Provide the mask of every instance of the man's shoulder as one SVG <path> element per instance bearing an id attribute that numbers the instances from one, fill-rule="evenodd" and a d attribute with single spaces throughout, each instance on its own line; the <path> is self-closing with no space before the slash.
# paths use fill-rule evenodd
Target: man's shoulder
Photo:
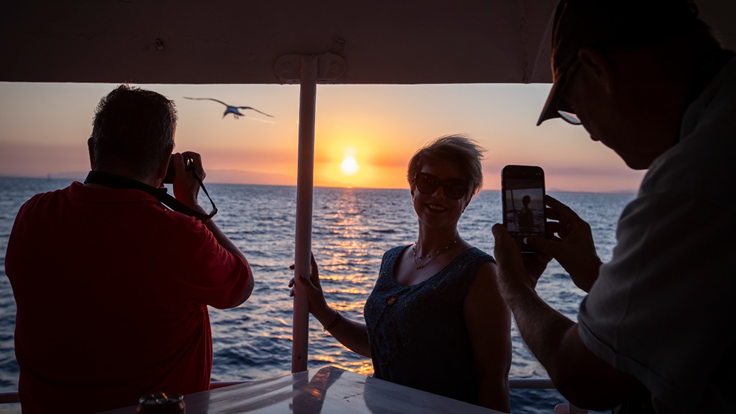
<path id="1" fill-rule="evenodd" d="M 150 214 L 154 215 L 156 219 L 160 219 L 162 223 L 166 223 L 168 225 L 189 229 L 206 229 L 206 226 L 199 220 L 193 217 L 170 209 L 165 207 L 159 203 L 156 203 Z"/>
<path id="2" fill-rule="evenodd" d="M 668 193 L 674 193 L 694 197 L 704 201 L 720 203 L 736 195 L 736 182 L 733 178 L 733 169 L 736 164 L 736 119 L 733 115 L 736 111 L 736 87 L 732 97 L 727 97 L 711 103 L 700 116 L 697 125 L 673 147 L 655 161 L 645 176 L 640 189 L 640 196 Z"/>
<path id="3" fill-rule="evenodd" d="M 39 206 L 46 207 L 50 205 L 57 204 L 68 198 L 73 184 L 68 187 L 40 193 L 36 194 L 29 199 L 21 206 L 20 211 L 21 213 L 35 208 Z"/>
<path id="4" fill-rule="evenodd" d="M 145 212 L 141 212 L 145 217 L 142 224 L 149 228 L 151 231 L 166 234 L 168 239 L 178 245 L 183 245 L 192 244 L 196 246 L 200 246 L 202 242 L 211 237 L 211 232 L 198 220 L 192 217 L 166 208 L 159 204 L 152 203 L 150 206 L 143 206 Z"/>
<path id="5" fill-rule="evenodd" d="M 92 189 L 86 188 L 83 183 L 75 182 L 65 188 L 37 194 L 23 204 L 19 212 L 19 216 L 42 214 L 46 215 L 53 211 L 60 209 L 69 204 L 75 208 L 67 210 L 66 218 L 71 219 L 84 218 L 90 220 L 97 216 L 104 224 L 111 217 L 116 217 L 118 222 L 129 220 L 131 225 L 145 226 L 154 231 L 165 232 L 169 234 L 191 234 L 193 230 L 197 238 L 204 238 L 206 227 L 194 218 L 166 208 L 157 200 L 150 195 L 137 190 L 123 189 L 124 190 Z"/>

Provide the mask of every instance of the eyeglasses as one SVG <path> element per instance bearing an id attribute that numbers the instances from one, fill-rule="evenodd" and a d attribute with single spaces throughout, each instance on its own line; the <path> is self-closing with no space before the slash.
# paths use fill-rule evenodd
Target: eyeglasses
<path id="1" fill-rule="evenodd" d="M 557 110 L 558 113 L 563 120 L 572 125 L 580 126 L 582 123 L 578 116 L 574 113 L 569 111 Z"/>
<path id="2" fill-rule="evenodd" d="M 582 125 L 582 122 L 572 108 L 566 108 L 562 109 L 556 109 L 561 118 L 568 123 L 574 125 Z M 572 80 L 574 76 L 578 71 L 582 64 L 579 60 L 576 60 L 571 66 L 566 75 L 566 79 L 565 86 L 568 86 Z M 561 92 L 564 94 L 564 90 Z"/>
<path id="3" fill-rule="evenodd" d="M 434 175 L 432 174 L 421 172 L 415 174 L 415 183 L 418 191 L 423 194 L 433 194 L 440 185 L 443 187 L 444 195 L 451 199 L 457 200 L 462 198 L 468 193 L 469 181 L 464 179 L 453 178 L 443 181 Z"/>

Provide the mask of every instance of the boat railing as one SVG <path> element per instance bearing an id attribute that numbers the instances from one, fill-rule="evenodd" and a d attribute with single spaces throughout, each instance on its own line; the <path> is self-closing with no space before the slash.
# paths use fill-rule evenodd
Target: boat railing
<path id="1" fill-rule="evenodd" d="M 0 393 L 0 404 L 14 403 L 18 403 L 19 401 L 19 397 L 18 392 L 3 392 L 5 393 Z"/>

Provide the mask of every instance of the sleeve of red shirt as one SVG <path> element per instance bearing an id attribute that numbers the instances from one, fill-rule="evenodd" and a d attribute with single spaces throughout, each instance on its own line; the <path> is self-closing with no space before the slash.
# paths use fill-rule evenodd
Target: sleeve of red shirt
<path id="1" fill-rule="evenodd" d="M 250 275 L 249 268 L 243 259 L 225 249 L 219 244 L 210 230 L 206 226 L 195 220 L 191 223 L 186 234 L 182 234 L 177 244 L 181 243 L 179 251 L 188 256 L 182 258 L 182 268 L 183 276 L 180 280 L 184 294 L 188 295 L 193 302 L 202 305 L 207 305 L 220 309 L 230 308 L 242 295 Z"/>

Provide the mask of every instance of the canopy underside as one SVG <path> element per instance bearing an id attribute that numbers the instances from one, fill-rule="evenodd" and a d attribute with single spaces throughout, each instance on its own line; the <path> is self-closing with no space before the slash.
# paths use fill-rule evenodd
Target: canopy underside
<path id="1" fill-rule="evenodd" d="M 266 1 L 215 0 L 211 1 L 142 0 L 66 1 L 29 0 L 20 2 L 4 2 L 0 22 L 0 81 L 23 82 L 80 82 L 188 84 L 264 84 L 285 83 L 274 73 L 274 64 L 279 57 L 292 54 L 320 54 L 328 52 L 343 56 L 347 71 L 335 83 L 348 84 L 517 83 L 542 83 L 551 81 L 549 65 L 551 17 L 557 0 L 478 0 Z M 736 48 L 736 2 L 732 0 L 699 0 L 701 17 L 714 27 L 727 47 Z"/>

